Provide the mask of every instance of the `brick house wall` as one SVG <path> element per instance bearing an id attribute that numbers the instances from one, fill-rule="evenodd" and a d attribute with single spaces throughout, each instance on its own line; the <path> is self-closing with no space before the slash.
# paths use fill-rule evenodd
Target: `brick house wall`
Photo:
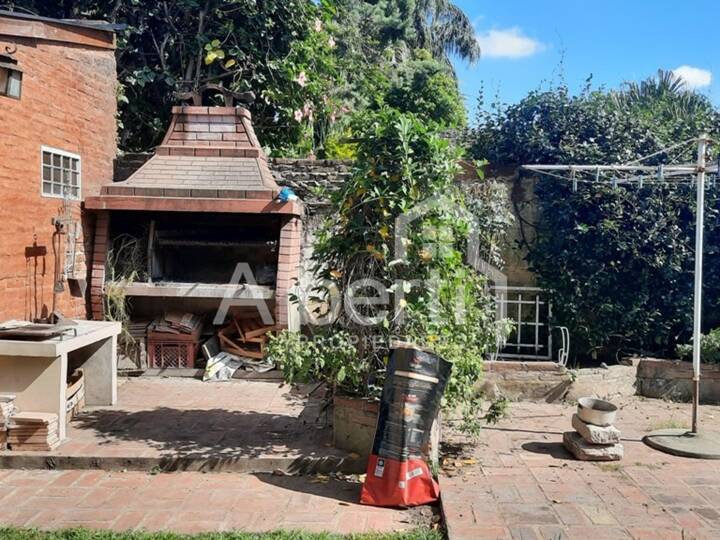
<path id="1" fill-rule="evenodd" d="M 79 155 L 81 159 L 81 198 L 99 194 L 101 184 L 111 181 L 116 150 L 116 74 L 114 34 L 108 30 L 100 30 L 63 23 L 0 13 L 0 55 L 13 51 L 11 57 L 23 71 L 22 94 L 19 100 L 0 95 L 0 321 L 11 319 L 32 320 L 52 311 L 54 278 L 53 233 L 52 218 L 59 215 L 63 200 L 41 195 L 41 147 L 45 146 Z M 93 239 L 94 217 L 82 211 L 80 201 L 72 201 L 72 216 L 81 225 L 76 250 L 75 278 L 87 279 Z M 56 308 L 67 317 L 85 318 L 87 314 L 87 299 L 71 297 L 66 283 L 64 292 L 58 294 Z M 65 252 L 64 238 L 59 252 Z"/>

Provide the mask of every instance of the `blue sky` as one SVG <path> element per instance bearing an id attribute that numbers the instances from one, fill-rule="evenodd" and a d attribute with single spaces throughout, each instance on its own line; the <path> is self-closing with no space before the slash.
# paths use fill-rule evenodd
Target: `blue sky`
<path id="1" fill-rule="evenodd" d="M 696 90 L 709 96 L 720 106 L 720 2 L 716 0 L 694 0 L 690 2 L 663 0 L 545 0 L 541 1 L 521 0 L 490 1 L 454 0 L 473 20 L 483 50 L 483 58 L 472 66 L 456 61 L 458 77 L 472 117 L 479 89 L 484 82 L 487 96 L 498 94 L 503 102 L 517 102 L 529 91 L 558 80 L 561 59 L 563 63 L 564 78 L 574 92 L 580 90 L 589 74 L 593 75 L 594 86 L 617 87 L 627 80 L 640 80 L 655 73 L 660 68 L 679 71 Z"/>

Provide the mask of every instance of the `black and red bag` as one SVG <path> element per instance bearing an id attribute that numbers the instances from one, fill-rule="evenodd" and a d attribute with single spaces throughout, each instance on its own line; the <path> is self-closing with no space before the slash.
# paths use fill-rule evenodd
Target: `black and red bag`
<path id="1" fill-rule="evenodd" d="M 428 466 L 430 434 L 433 422 L 439 411 L 444 390 L 451 371 L 451 364 L 435 354 L 406 343 L 393 343 L 379 411 L 378 423 L 371 455 L 369 459 L 366 477 L 361 494 L 361 503 L 378 506 L 407 507 L 425 504 L 435 501 L 439 496 L 439 487 Z"/>

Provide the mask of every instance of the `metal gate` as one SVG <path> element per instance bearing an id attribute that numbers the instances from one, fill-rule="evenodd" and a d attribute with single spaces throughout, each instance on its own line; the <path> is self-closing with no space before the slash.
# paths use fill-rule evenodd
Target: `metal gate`
<path id="1" fill-rule="evenodd" d="M 546 293 L 543 289 L 535 287 L 507 286 L 497 286 L 492 288 L 496 301 L 500 317 L 511 320 L 513 324 L 513 330 L 506 340 L 498 344 L 497 356 L 501 358 L 533 360 L 553 360 L 555 353 L 553 346 L 553 333 L 559 332 L 561 340 L 557 353 L 557 361 L 562 365 L 566 365 L 569 352 L 569 330 L 564 327 L 554 327 L 549 325 L 552 315 L 552 307 Z"/>

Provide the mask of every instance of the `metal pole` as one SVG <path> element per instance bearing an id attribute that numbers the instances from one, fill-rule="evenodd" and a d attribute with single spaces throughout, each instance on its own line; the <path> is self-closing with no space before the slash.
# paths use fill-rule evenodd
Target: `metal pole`
<path id="1" fill-rule="evenodd" d="M 695 257 L 694 288 L 693 342 L 693 395 L 692 434 L 698 434 L 698 418 L 700 383 L 701 339 L 702 302 L 703 264 L 704 203 L 706 154 L 707 134 L 702 134 L 698 141 L 697 166 L 696 220 Z"/>

